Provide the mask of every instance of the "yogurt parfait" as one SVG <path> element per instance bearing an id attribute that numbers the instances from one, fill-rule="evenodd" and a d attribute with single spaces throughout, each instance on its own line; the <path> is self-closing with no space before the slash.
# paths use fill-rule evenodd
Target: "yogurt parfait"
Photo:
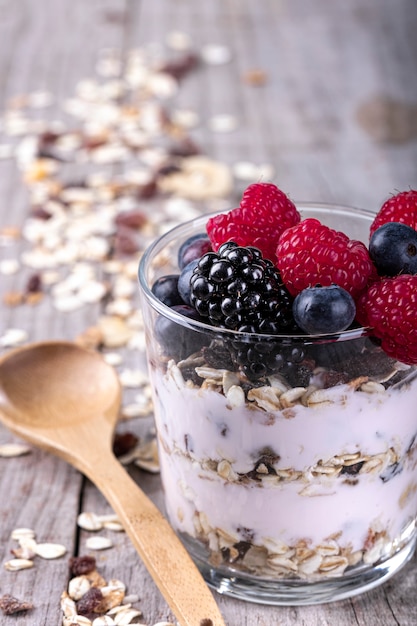
<path id="1" fill-rule="evenodd" d="M 327 602 L 355 595 L 382 583 L 402 567 L 413 554 L 416 540 L 417 490 L 417 321 L 417 191 L 402 192 L 385 203 L 378 214 L 346 207 L 294 203 L 279 189 L 270 183 L 258 183 L 248 186 L 238 207 L 226 213 L 206 216 L 177 227 L 155 242 L 143 256 L 139 273 L 166 510 L 169 519 L 207 580 L 218 591 L 251 601 L 287 605 Z"/>

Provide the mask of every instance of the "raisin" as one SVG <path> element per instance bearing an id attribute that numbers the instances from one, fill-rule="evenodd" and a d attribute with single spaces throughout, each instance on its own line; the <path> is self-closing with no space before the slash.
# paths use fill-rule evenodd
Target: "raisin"
<path id="1" fill-rule="evenodd" d="M 129 228 L 138 229 L 142 228 L 145 224 L 147 220 L 146 216 L 141 211 L 137 210 L 131 210 L 129 211 L 123 211 L 116 217 L 115 222 L 117 224 Z"/>
<path id="2" fill-rule="evenodd" d="M 116 433 L 114 438 L 113 445 L 113 452 L 117 458 L 122 456 L 129 452 L 137 445 L 139 440 L 137 436 L 130 432 L 122 433 Z"/>
<path id="3" fill-rule="evenodd" d="M 96 559 L 91 556 L 85 555 L 83 556 L 71 557 L 69 560 L 70 573 L 74 576 L 86 575 L 96 569 Z"/>
<path id="4" fill-rule="evenodd" d="M 152 180 L 142 185 L 138 186 L 137 191 L 137 197 L 140 199 L 147 199 L 151 198 L 155 196 L 157 192 L 157 185 L 155 180 Z"/>
<path id="5" fill-rule="evenodd" d="M 26 293 L 38 293 L 42 291 L 42 279 L 40 275 L 41 274 L 32 274 L 29 278 L 26 285 Z"/>
<path id="6" fill-rule="evenodd" d="M 91 587 L 81 598 L 77 603 L 77 613 L 80 615 L 87 616 L 97 611 L 103 600 L 103 595 L 100 589 L 96 587 Z"/>
<path id="7" fill-rule="evenodd" d="M 171 147 L 169 151 L 172 156 L 181 157 L 185 157 L 192 156 L 200 154 L 200 150 L 196 144 L 187 138 L 179 143 Z"/>
<path id="8" fill-rule="evenodd" d="M 197 66 L 199 61 L 198 56 L 192 53 L 188 53 L 177 59 L 168 61 L 162 66 L 161 71 L 169 74 L 178 80 L 182 79 L 186 74 Z"/>
<path id="9" fill-rule="evenodd" d="M 42 207 L 38 206 L 36 206 L 32 208 L 31 212 L 31 216 L 38 219 L 45 220 L 49 220 L 52 216 L 52 214 L 47 211 Z"/>
<path id="10" fill-rule="evenodd" d="M 9 594 L 4 594 L 0 599 L 0 608 L 5 615 L 11 615 L 16 613 L 25 611 L 33 609 L 33 604 L 23 601 L 21 601 Z"/>
<path id="11" fill-rule="evenodd" d="M 114 247 L 116 254 L 121 255 L 130 255 L 134 254 L 138 251 L 139 247 L 138 243 L 135 236 L 135 231 L 129 228 L 119 225 L 118 229 L 115 236 Z"/>

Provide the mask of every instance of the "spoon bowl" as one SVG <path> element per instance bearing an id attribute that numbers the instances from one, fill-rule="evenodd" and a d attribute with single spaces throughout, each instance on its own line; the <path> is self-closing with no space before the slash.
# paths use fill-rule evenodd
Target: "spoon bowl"
<path id="1" fill-rule="evenodd" d="M 0 419 L 14 434 L 61 457 L 86 475 L 104 495 L 117 515 L 148 570 L 181 626 L 225 626 L 217 605 L 201 575 L 171 527 L 157 508 L 129 476 L 112 453 L 112 440 L 121 402 L 121 389 L 115 370 L 96 352 L 84 349 L 71 342 L 52 341 L 31 344 L 8 352 L 0 358 Z"/>
<path id="2" fill-rule="evenodd" d="M 61 342 L 32 344 L 30 348 L 18 349 L 10 353 L 1 361 L 0 372 L 1 390 L 0 405 L 6 413 L 13 413 L 14 417 L 13 422 L 9 426 L 16 429 L 27 424 L 32 429 L 37 427 L 44 428 L 60 426 L 65 427 L 82 423 L 98 414 L 104 416 L 110 425 L 115 426 L 121 399 L 120 385 L 113 369 L 109 367 L 98 353 L 80 349 L 76 344 Z"/>

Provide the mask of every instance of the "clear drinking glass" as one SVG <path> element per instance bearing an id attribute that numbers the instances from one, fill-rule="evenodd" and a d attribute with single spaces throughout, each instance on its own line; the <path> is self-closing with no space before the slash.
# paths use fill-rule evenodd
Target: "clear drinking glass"
<path id="1" fill-rule="evenodd" d="M 416 540 L 417 486 L 417 370 L 387 357 L 366 327 L 321 337 L 248 335 L 220 329 L 181 316 L 156 299 L 150 289 L 157 276 L 178 272 L 176 264 L 178 247 L 191 235 L 204 232 L 207 215 L 175 228 L 152 244 L 142 258 L 139 273 L 163 485 L 167 516 L 210 586 L 223 593 L 258 603 L 293 605 L 327 602 L 355 595 L 384 582 L 402 567 L 413 554 Z M 297 207 L 303 217 L 313 217 L 353 238 L 367 242 L 373 213 L 345 207 L 303 204 Z M 245 378 L 236 362 L 244 362 L 249 350 L 257 354 L 266 375 L 255 381 Z"/>

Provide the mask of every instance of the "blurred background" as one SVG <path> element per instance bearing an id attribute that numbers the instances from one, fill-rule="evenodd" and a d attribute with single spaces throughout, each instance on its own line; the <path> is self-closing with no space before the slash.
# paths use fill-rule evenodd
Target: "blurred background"
<path id="1" fill-rule="evenodd" d="M 0 106 L 3 113 L 3 142 L 17 144 L 28 135 L 45 131 L 21 122 L 27 117 L 44 121 L 49 130 L 58 132 L 82 127 L 98 141 L 97 135 L 117 126 L 111 112 L 96 109 L 96 129 L 92 128 L 94 114 L 82 110 L 85 102 L 130 103 L 157 101 L 193 143 L 183 150 L 200 152 L 230 166 L 233 179 L 232 197 L 238 199 L 243 187 L 255 180 L 272 180 L 294 199 L 345 203 L 377 210 L 388 194 L 417 185 L 417 39 L 417 4 L 412 0 L 344 0 L 304 2 L 300 0 L 215 0 L 203 3 L 190 0 L 37 0 L 0 0 Z M 21 211 L 23 206 L 19 190 L 19 178 L 3 144 L 0 164 L 0 193 L 10 210 Z M 140 164 L 140 150 L 128 156 L 114 153 L 111 165 L 122 169 L 130 159 Z M 166 139 L 160 136 L 147 142 L 147 148 L 161 147 Z M 162 164 L 155 155 L 151 166 Z M 77 160 L 68 148 L 69 160 Z M 95 87 L 106 86 L 100 95 Z M 130 133 L 139 129 L 132 124 Z"/>

